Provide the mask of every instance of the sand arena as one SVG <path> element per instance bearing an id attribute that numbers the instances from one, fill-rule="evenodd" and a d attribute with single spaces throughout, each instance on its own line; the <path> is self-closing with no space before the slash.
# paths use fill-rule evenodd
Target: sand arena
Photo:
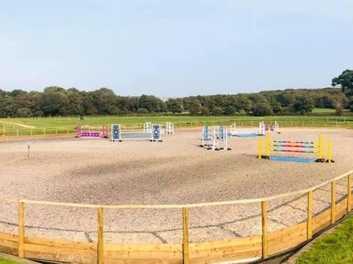
<path id="1" fill-rule="evenodd" d="M 282 134 L 273 136 L 277 139 L 285 138 L 307 140 L 312 140 L 322 133 L 331 137 L 334 141 L 334 158 L 336 162 L 332 164 L 313 163 L 309 164 L 277 162 L 256 159 L 256 139 L 231 138 L 232 151 L 208 151 L 199 147 L 200 129 L 178 130 L 176 135 L 165 138 L 164 143 L 134 142 L 113 143 L 106 140 L 56 139 L 31 141 L 31 157 L 27 159 L 27 142 L 2 142 L 0 150 L 0 198 L 12 200 L 23 199 L 77 203 L 102 204 L 187 204 L 263 197 L 307 188 L 332 178 L 352 169 L 353 159 L 353 132 L 345 129 L 282 129 Z M 105 241 L 117 243 L 181 243 L 181 211 L 174 209 L 106 209 L 105 226 Z M 190 237 L 192 242 L 217 240 L 251 235 L 260 233 L 260 213 L 259 204 L 210 207 L 206 208 L 191 208 L 190 213 Z M 66 238 L 79 241 L 96 241 L 96 211 L 88 208 L 72 208 L 36 205 L 27 205 L 26 210 L 26 234 L 53 238 Z M 269 210 L 269 228 L 274 231 L 306 220 L 306 197 L 291 197 L 271 202 Z M 4 201 L 0 202 L 0 231 L 12 233 L 17 233 L 17 211 L 15 202 Z M 330 193 L 328 186 L 314 192 L 315 208 L 316 213 L 330 206 Z M 346 194 L 345 184 L 337 182 L 337 199 Z"/>

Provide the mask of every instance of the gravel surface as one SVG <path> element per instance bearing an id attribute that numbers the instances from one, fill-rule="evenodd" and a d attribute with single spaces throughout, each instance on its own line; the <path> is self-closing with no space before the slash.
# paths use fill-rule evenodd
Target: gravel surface
<path id="1" fill-rule="evenodd" d="M 309 164 L 267 161 L 256 159 L 256 138 L 231 138 L 232 151 L 209 151 L 199 147 L 200 129 L 178 130 L 176 135 L 167 137 L 162 143 L 135 141 L 113 143 L 107 140 L 62 139 L 40 140 L 29 142 L 4 142 L 0 144 L 0 198 L 9 199 L 25 199 L 96 204 L 179 204 L 221 201 L 261 197 L 303 189 L 337 176 L 351 169 L 353 162 L 352 150 L 353 144 L 353 132 L 345 129 L 282 129 L 282 133 L 274 135 L 274 139 L 315 140 L 320 133 L 330 136 L 334 141 L 334 158 L 337 163 L 329 164 L 313 163 Z M 179 243 L 181 239 L 181 211 L 176 209 L 126 209 L 120 210 L 106 209 L 105 214 L 105 238 L 107 242 L 124 243 Z M 237 237 L 260 233 L 259 204 L 198 208 L 190 209 L 191 241 L 204 241 Z M 96 241 L 96 214 L 95 209 L 71 208 L 35 205 L 27 205 L 26 210 L 26 234 L 58 238 L 89 241 Z M 306 197 L 289 197 L 271 202 L 269 215 L 271 231 L 306 220 Z M 9 232 L 17 232 L 17 204 L 0 201 L 0 231 Z M 329 185 L 314 192 L 314 211 L 318 212 L 330 206 L 330 198 Z M 346 192 L 345 181 L 337 183 L 337 197 L 342 197 Z M 30 159 L 27 158 L 27 144 L 31 145 Z"/>

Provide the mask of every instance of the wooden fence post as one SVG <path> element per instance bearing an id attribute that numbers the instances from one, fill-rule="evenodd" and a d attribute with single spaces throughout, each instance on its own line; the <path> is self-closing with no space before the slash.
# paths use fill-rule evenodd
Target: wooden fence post
<path id="1" fill-rule="evenodd" d="M 264 259 L 268 254 L 268 243 L 267 239 L 268 235 L 268 228 L 267 209 L 267 201 L 262 201 L 261 204 L 261 210 L 262 228 L 262 258 Z"/>
<path id="2" fill-rule="evenodd" d="M 18 255 L 20 258 L 24 258 L 25 254 L 24 255 L 25 232 L 25 203 L 22 201 L 21 200 L 18 204 Z"/>
<path id="3" fill-rule="evenodd" d="M 97 211 L 97 234 L 97 263 L 99 264 L 103 264 L 104 262 L 104 212 L 103 208 L 98 208 Z"/>
<path id="4" fill-rule="evenodd" d="M 307 201 L 307 238 L 308 240 L 312 238 L 312 221 L 313 203 L 313 192 L 311 191 L 308 192 Z"/>
<path id="5" fill-rule="evenodd" d="M 336 183 L 337 182 L 333 181 L 331 183 L 331 224 L 334 224 L 336 220 Z"/>
<path id="6" fill-rule="evenodd" d="M 183 241 L 182 248 L 183 260 L 183 264 L 188 264 L 190 263 L 189 252 L 189 208 L 184 208 L 182 209 L 183 225 Z"/>
<path id="7" fill-rule="evenodd" d="M 347 180 L 347 212 L 350 212 L 351 210 L 351 201 L 352 197 L 351 184 L 352 186 L 351 181 L 351 175 L 348 175 Z"/>

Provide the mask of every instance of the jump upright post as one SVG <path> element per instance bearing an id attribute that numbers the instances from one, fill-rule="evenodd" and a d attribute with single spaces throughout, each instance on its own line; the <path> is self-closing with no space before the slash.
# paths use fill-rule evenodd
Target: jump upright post
<path id="1" fill-rule="evenodd" d="M 122 131 L 121 126 L 120 124 L 112 124 L 111 127 L 111 140 L 114 142 L 121 142 L 126 140 L 130 140 L 134 141 L 139 140 L 147 140 L 153 142 L 162 142 L 161 127 L 159 124 L 152 124 L 151 126 L 151 130 L 147 132 L 146 133 L 145 129 L 142 131 Z"/>
<path id="2" fill-rule="evenodd" d="M 211 129 L 207 126 L 203 126 L 202 131 L 201 140 L 201 144 L 200 146 L 208 149 L 210 148 L 214 148 L 212 147 L 215 146 L 215 138 L 216 138 L 215 134 L 215 130 L 213 129 Z"/>
<path id="3" fill-rule="evenodd" d="M 175 130 L 174 123 L 170 122 L 166 122 L 165 125 L 164 130 L 164 134 L 167 135 L 173 135 L 175 134 Z"/>
<path id="4" fill-rule="evenodd" d="M 333 162 L 333 145 L 332 140 L 322 135 L 319 136 L 316 140 L 312 141 L 308 141 L 278 140 L 272 140 L 271 134 L 267 134 L 266 137 L 258 140 L 258 159 L 269 159 L 279 161 L 283 161 L 302 162 L 306 163 L 315 162 L 326 162 L 330 163 Z M 277 153 L 282 155 L 273 155 L 273 153 Z M 284 153 L 291 153 L 288 155 L 283 155 Z"/>
<path id="5" fill-rule="evenodd" d="M 152 129 L 152 123 L 150 122 L 145 122 L 144 125 L 144 132 L 149 133 L 151 133 Z"/>
<path id="6" fill-rule="evenodd" d="M 209 150 L 231 150 L 231 148 L 228 143 L 229 136 L 227 128 L 226 128 L 222 126 L 216 127 L 212 127 L 204 126 L 202 129 L 201 141 L 201 145 L 200 146 Z"/>
<path id="7" fill-rule="evenodd" d="M 175 133 L 174 123 L 170 122 L 165 122 L 165 124 L 163 125 L 161 125 L 161 131 L 162 135 L 166 136 L 170 135 L 174 135 Z M 151 133 L 152 131 L 152 122 L 145 122 L 143 128 L 145 133 Z"/>
<path id="8" fill-rule="evenodd" d="M 272 132 L 280 134 L 280 130 L 279 123 L 277 121 L 273 121 L 275 122 L 271 124 L 272 123 L 268 124 L 265 124 L 266 132 Z"/>

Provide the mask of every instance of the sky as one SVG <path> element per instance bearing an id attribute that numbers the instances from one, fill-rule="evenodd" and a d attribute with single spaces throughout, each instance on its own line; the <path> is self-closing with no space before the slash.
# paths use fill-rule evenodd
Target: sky
<path id="1" fill-rule="evenodd" d="M 298 0 L 294 1 L 276 0 L 101 0 L 62 0 L 58 1 L 38 0 L 3 0 L 0 9 L 0 89 L 42 90 L 46 86 L 54 85 L 89 90 L 105 87 L 113 89 L 117 94 L 124 95 L 153 94 L 162 97 L 170 97 L 213 94 L 228 94 L 290 88 L 315 88 L 329 86 L 332 78 L 348 68 L 353 68 L 353 0 Z"/>

